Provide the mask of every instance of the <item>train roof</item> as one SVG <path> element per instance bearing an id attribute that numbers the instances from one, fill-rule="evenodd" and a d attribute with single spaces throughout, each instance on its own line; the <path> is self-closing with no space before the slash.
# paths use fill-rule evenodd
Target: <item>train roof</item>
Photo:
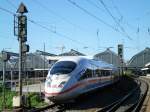
<path id="1" fill-rule="evenodd" d="M 59 61 L 72 61 L 78 64 L 79 63 L 87 67 L 89 67 L 93 69 L 93 65 L 94 66 L 97 68 L 105 69 L 110 70 L 108 69 L 112 70 L 113 68 L 113 70 L 118 68 L 116 67 L 115 66 L 104 61 L 99 61 L 91 59 L 90 59 L 83 57 L 75 56 L 77 57 L 65 57 L 60 59 Z"/>

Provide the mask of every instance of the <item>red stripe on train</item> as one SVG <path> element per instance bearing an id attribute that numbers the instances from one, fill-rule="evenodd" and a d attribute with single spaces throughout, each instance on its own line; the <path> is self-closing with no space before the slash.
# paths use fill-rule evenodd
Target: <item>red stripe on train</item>
<path id="1" fill-rule="evenodd" d="M 71 91 L 75 89 L 76 88 L 87 85 L 87 84 L 91 83 L 95 83 L 100 79 L 92 79 L 94 80 L 89 80 L 88 83 L 82 82 L 81 84 L 81 82 L 74 85 L 68 89 L 65 90 L 65 91 L 57 93 L 47 93 L 45 90 L 45 94 L 50 95 L 58 95 L 66 93 Z"/>

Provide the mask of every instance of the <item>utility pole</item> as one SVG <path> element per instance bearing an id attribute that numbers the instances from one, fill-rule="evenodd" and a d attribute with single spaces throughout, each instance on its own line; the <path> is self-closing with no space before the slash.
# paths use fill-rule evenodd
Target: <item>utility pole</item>
<path id="1" fill-rule="evenodd" d="M 19 46 L 19 105 L 17 106 L 21 107 L 23 105 L 22 96 L 22 83 L 23 67 L 23 63 L 25 60 L 24 61 L 25 57 L 24 57 L 27 51 L 28 53 L 29 51 L 29 45 L 26 45 L 27 37 L 27 16 L 26 16 L 23 14 L 28 12 L 28 11 L 26 7 L 23 3 L 21 3 L 17 11 L 17 13 L 19 13 L 14 20 L 14 35 L 17 36 L 18 36 Z M 17 18 L 17 22 L 15 21 Z M 17 31 L 19 32 L 16 32 Z"/>
<path id="2" fill-rule="evenodd" d="M 3 65 L 3 107 L 2 105 L 4 111 L 6 105 L 5 96 L 5 77 L 6 73 L 5 75 L 6 71 L 6 63 L 10 58 L 10 56 L 7 52 L 3 51 L 2 52 Z"/>

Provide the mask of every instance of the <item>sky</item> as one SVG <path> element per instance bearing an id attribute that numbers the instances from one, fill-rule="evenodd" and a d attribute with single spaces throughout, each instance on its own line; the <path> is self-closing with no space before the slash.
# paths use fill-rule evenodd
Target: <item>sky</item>
<path id="1" fill-rule="evenodd" d="M 17 14 L 16 12 L 21 2 L 25 4 L 29 12 L 25 14 L 28 19 L 27 28 L 27 42 L 30 46 L 30 52 L 34 52 L 37 50 L 44 50 L 44 43 L 45 45 L 45 51 L 50 53 L 59 54 L 65 52 L 70 51 L 70 49 L 74 49 L 87 55 L 94 55 L 104 51 L 108 48 L 117 53 L 117 44 L 124 44 L 124 56 L 125 60 L 129 60 L 133 56 L 147 47 L 150 47 L 150 6 L 149 8 L 150 0 L 0 0 L 0 50 L 2 51 L 3 49 L 14 52 L 19 52 L 19 44 L 16 36 L 14 36 L 14 18 L 13 13 Z M 62 51 L 62 47 L 64 48 Z"/>

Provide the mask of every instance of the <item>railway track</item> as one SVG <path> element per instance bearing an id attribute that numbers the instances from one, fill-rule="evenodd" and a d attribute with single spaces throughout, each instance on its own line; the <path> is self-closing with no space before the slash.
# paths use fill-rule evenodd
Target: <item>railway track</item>
<path id="1" fill-rule="evenodd" d="M 29 112 L 62 112 L 66 109 L 65 108 L 63 104 L 53 104 L 46 106 L 42 108 L 38 108 L 27 111 Z"/>
<path id="2" fill-rule="evenodd" d="M 147 82 L 144 80 L 140 79 L 136 79 L 137 86 L 130 90 L 130 92 L 127 92 L 126 95 L 123 96 L 119 98 L 110 104 L 102 107 L 100 107 L 100 109 L 95 108 L 94 110 L 93 108 L 92 112 L 129 112 L 133 111 L 134 112 L 139 112 L 140 109 L 146 96 L 148 89 L 149 88 Z M 38 108 L 28 111 L 29 112 L 61 112 L 72 111 L 76 111 L 76 110 L 72 110 L 72 106 L 69 105 L 71 104 L 52 104 L 50 105 L 42 108 Z M 83 109 L 78 109 L 77 108 L 77 112 L 83 111 Z M 84 110 L 86 111 L 83 112 L 91 112 L 91 111 Z"/>
<path id="3" fill-rule="evenodd" d="M 147 93 L 149 87 L 148 83 L 144 80 L 140 79 L 138 79 L 139 84 L 138 85 L 135 89 L 132 90 L 126 95 L 122 98 L 103 108 L 96 110 L 96 112 L 132 112 L 130 111 L 135 112 L 139 112 L 141 108 Z M 139 91 L 138 87 L 139 89 L 139 86 L 141 91 Z"/>

